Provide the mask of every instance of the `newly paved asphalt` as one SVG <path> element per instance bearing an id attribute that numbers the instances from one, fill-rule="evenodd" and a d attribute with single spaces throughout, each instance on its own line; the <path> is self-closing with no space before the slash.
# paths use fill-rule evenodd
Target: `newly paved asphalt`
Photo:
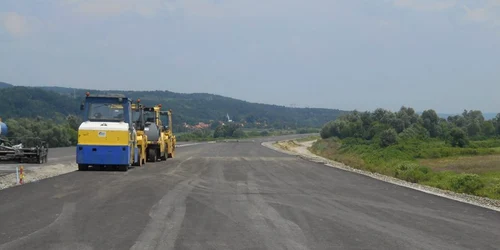
<path id="1" fill-rule="evenodd" d="M 47 166 L 52 164 L 56 164 L 75 163 L 76 151 L 75 147 L 63 147 L 59 148 L 49 148 L 48 160 L 47 164 L 27 163 L 21 163 L 9 161 L 0 161 L 0 176 L 9 174 L 16 173 L 16 168 L 22 166 L 28 171 L 33 170 Z M 208 143 L 206 142 L 178 142 L 177 144 L 179 147 L 196 145 Z"/>
<path id="2" fill-rule="evenodd" d="M 260 139 L 253 142 L 239 142 L 200 144 L 177 148 L 176 158 L 123 172 L 113 171 L 101 171 L 75 172 L 16 187 L 0 190 L 0 249 L 454 249 L 500 249 L 500 213 L 386 183 L 367 177 L 317 164 L 270 150 L 260 145 Z"/>

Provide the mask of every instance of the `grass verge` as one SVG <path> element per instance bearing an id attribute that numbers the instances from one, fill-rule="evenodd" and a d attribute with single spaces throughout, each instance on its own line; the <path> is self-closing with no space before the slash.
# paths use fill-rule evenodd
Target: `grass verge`
<path id="1" fill-rule="evenodd" d="M 461 193 L 469 194 L 496 199 L 500 199 L 500 153 L 496 147 L 489 148 L 488 145 L 497 146 L 496 142 L 487 141 L 483 142 L 476 142 L 477 147 L 469 148 L 454 148 L 439 141 L 408 141 L 384 148 L 382 148 L 376 144 L 360 140 L 329 138 L 315 142 L 309 150 L 315 154 L 347 165 L 355 168 L 398 178 L 403 180 Z"/>

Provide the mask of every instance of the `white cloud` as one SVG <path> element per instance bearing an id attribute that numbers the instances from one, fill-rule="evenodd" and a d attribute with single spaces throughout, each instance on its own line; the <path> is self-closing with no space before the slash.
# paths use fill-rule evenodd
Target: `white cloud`
<path id="1" fill-rule="evenodd" d="M 151 17 L 156 15 L 156 13 L 160 11 L 166 7 L 165 0 L 63 0 L 63 4 L 66 4 L 72 6 L 74 11 L 81 13 L 86 14 L 101 16 L 108 16 L 119 15 L 125 13 L 135 13 L 140 15 L 144 17 Z"/>
<path id="2" fill-rule="evenodd" d="M 5 30 L 9 33 L 14 36 L 20 36 L 28 32 L 29 28 L 28 23 L 25 17 L 15 12 L 8 12 L 6 13 L 0 13 L 0 18 L 1 24 Z"/>
<path id="3" fill-rule="evenodd" d="M 421 11 L 440 11 L 453 8 L 457 10 L 460 10 L 459 2 L 463 3 L 462 7 L 465 12 L 465 19 L 472 22 L 476 22 L 488 24 L 492 24 L 496 26 L 500 26 L 500 0 L 484 0 L 480 1 L 476 0 L 468 0 L 470 1 L 462 0 L 461 1 L 455 0 L 391 0 L 394 6 Z"/>
<path id="4" fill-rule="evenodd" d="M 253 17 L 267 16 L 271 17 L 287 15 L 292 16 L 296 16 L 296 10 L 300 10 L 304 12 L 324 14 L 333 14 L 332 6 L 336 4 L 333 0 L 315 0 L 315 4 L 310 4 L 306 1 L 300 0 L 270 0 L 259 2 L 252 0 L 230 0 L 226 1 L 216 0 L 59 0 L 64 5 L 76 12 L 90 15 L 105 16 L 119 15 L 125 13 L 135 13 L 145 17 L 149 17 L 154 16 L 162 12 L 167 15 L 178 14 L 191 17 L 216 18 L 231 17 Z"/>
<path id="5" fill-rule="evenodd" d="M 394 0 L 393 3 L 395 6 L 400 7 L 412 9 L 422 11 L 437 11 L 449 9 L 455 6 L 457 2 L 456 0 Z"/>
<path id="6" fill-rule="evenodd" d="M 465 19 L 476 22 L 487 23 L 491 24 L 495 26 L 500 26 L 500 0 L 488 0 L 486 5 L 481 7 L 475 8 L 471 8 L 466 5 L 462 6 L 466 13 Z"/>
<path id="7" fill-rule="evenodd" d="M 479 22 L 483 22 L 488 20 L 489 19 L 489 15 L 488 10 L 484 8 L 472 9 L 466 6 L 464 6 L 464 8 L 466 12 L 466 19 L 473 21 Z"/>

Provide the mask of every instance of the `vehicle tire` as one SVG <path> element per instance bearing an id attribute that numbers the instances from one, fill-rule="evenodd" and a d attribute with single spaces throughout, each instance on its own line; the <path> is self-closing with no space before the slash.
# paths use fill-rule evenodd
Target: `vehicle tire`
<path id="1" fill-rule="evenodd" d="M 124 172 L 128 171 L 129 166 L 127 165 L 120 165 L 118 168 L 119 170 Z"/>
<path id="2" fill-rule="evenodd" d="M 170 153 L 168 153 L 168 158 L 174 158 L 175 150 L 175 145 L 172 149 L 172 152 Z"/>
<path id="3" fill-rule="evenodd" d="M 156 162 L 157 160 L 157 151 L 154 149 L 149 149 L 148 152 L 148 158 L 150 162 Z"/>
<path id="4" fill-rule="evenodd" d="M 82 164 L 78 164 L 78 170 L 81 171 L 87 171 L 88 169 L 88 165 Z"/>
<path id="5" fill-rule="evenodd" d="M 167 160 L 167 149 L 165 149 L 164 154 L 165 155 L 161 156 L 161 152 L 159 150 L 158 153 L 160 156 L 160 161 L 164 161 Z"/>
<path id="6" fill-rule="evenodd" d="M 135 166 L 142 167 L 143 163 L 143 159 L 142 161 L 141 156 L 139 156 L 138 162 L 133 163 L 132 165 Z"/>

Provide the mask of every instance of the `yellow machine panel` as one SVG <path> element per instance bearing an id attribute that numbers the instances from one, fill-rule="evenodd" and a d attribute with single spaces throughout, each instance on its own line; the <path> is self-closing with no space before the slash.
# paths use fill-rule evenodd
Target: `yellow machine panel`
<path id="1" fill-rule="evenodd" d="M 88 130 L 78 130 L 78 141 L 80 145 L 121 145 L 125 146 L 129 145 L 129 131 L 110 131 Z"/>

